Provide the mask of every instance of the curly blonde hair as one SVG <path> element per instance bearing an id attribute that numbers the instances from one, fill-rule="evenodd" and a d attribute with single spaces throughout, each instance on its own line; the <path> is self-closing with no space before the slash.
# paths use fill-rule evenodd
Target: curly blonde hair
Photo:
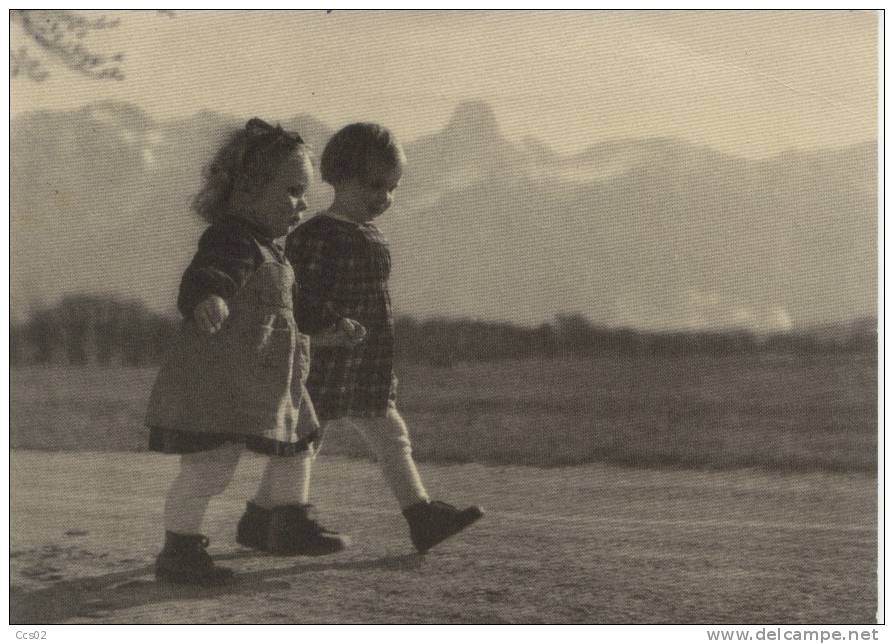
<path id="1" fill-rule="evenodd" d="M 231 133 L 209 162 L 203 167 L 201 188 L 192 199 L 192 210 L 209 223 L 227 216 L 229 201 L 234 190 L 260 190 L 271 179 L 277 167 L 294 154 L 307 154 L 303 139 L 296 133 L 283 130 L 279 125 L 273 126 L 258 118 L 251 118 L 244 127 Z"/>

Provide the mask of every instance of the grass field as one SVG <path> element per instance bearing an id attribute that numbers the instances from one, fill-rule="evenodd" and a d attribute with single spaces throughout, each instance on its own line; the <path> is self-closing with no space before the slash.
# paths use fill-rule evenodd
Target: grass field
<path id="1" fill-rule="evenodd" d="M 782 471 L 856 471 L 874 473 L 877 467 L 877 368 L 874 356 L 840 354 L 803 356 L 779 355 L 602 358 L 583 360 L 535 360 L 466 364 L 443 368 L 399 364 L 399 405 L 409 422 L 417 458 L 422 461 L 555 466 L 596 462 L 643 466 L 718 468 L 758 467 Z M 142 451 L 147 440 L 142 421 L 155 370 L 115 368 L 24 368 L 11 371 L 11 447 L 44 450 Z M 367 449 L 353 432 L 338 430 L 327 434 L 325 452 L 332 455 L 367 456 Z"/>

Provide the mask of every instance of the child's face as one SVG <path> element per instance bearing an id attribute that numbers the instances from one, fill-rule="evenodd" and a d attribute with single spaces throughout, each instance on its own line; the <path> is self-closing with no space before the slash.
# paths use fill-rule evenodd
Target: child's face
<path id="1" fill-rule="evenodd" d="M 279 166 L 271 179 L 258 194 L 252 209 L 257 222 L 269 229 L 274 238 L 288 234 L 290 228 L 299 222 L 301 213 L 307 209 L 307 203 L 305 197 L 313 172 L 312 166 L 307 155 L 293 155 Z"/>
<path id="2" fill-rule="evenodd" d="M 394 198 L 393 194 L 399 184 L 403 170 L 402 163 L 396 166 L 374 161 L 366 178 L 356 178 L 342 184 L 338 188 L 351 210 L 350 215 L 358 222 L 368 222 L 383 214 L 392 204 Z"/>

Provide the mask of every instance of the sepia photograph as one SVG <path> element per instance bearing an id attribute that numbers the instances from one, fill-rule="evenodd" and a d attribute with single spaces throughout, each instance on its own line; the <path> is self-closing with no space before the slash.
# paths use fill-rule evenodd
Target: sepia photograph
<path id="1" fill-rule="evenodd" d="M 884 620 L 880 525 L 879 309 L 881 10 L 9 9 L 9 619 L 26 636 L 38 625 L 544 624 L 702 626 L 700 639 L 875 639 Z"/>

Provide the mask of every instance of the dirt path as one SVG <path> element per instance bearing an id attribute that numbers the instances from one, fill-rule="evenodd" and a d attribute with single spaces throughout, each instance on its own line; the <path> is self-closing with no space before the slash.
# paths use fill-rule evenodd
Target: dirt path
<path id="1" fill-rule="evenodd" d="M 224 589 L 189 589 L 155 583 L 150 569 L 161 539 L 161 498 L 176 469 L 175 457 L 127 453 L 45 453 L 16 450 L 11 453 L 11 623 L 357 623 L 379 622 L 492 623 L 519 622 L 577 623 L 864 623 L 876 620 L 876 480 L 868 476 L 833 474 L 781 475 L 749 471 L 705 472 L 636 470 L 598 465 L 549 469 L 468 465 L 422 467 L 434 497 L 483 504 L 489 513 L 478 525 L 423 557 L 412 554 L 404 524 L 373 463 L 336 458 L 319 459 L 313 494 L 325 523 L 352 535 L 355 545 L 350 551 L 326 558 L 281 558 L 258 555 L 234 545 L 234 524 L 259 477 L 261 459 L 246 455 L 231 488 L 212 503 L 206 523 L 213 555 L 237 569 L 238 583 Z"/>

